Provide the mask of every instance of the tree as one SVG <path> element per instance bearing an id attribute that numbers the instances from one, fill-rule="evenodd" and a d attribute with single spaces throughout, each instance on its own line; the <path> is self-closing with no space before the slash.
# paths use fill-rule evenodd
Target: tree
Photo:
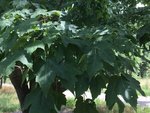
<path id="1" fill-rule="evenodd" d="M 9 77 L 16 90 L 23 113 L 55 113 L 59 110 L 61 106 L 66 104 L 66 99 L 63 92 L 68 89 L 76 96 L 76 107 L 74 111 L 76 113 L 97 113 L 94 99 L 100 94 L 102 89 L 106 89 L 106 103 L 109 109 L 112 109 L 115 103 L 117 103 L 119 107 L 119 113 L 123 112 L 125 106 L 121 99 L 117 96 L 121 95 L 125 101 L 131 105 L 136 111 L 137 103 L 137 90 L 143 95 L 145 95 L 140 86 L 140 84 L 132 75 L 137 74 L 139 67 L 137 59 L 141 58 L 141 52 L 143 48 L 140 45 L 147 49 L 149 38 L 149 33 L 148 29 L 142 30 L 144 26 L 149 26 L 149 14 L 148 16 L 150 2 L 145 0 L 130 1 L 130 0 L 84 0 L 71 0 L 67 1 L 61 0 L 56 1 L 52 0 L 1 0 L 0 13 L 1 18 L 0 23 L 0 70 L 1 68 L 0 76 Z M 89 88 L 92 95 L 92 99 L 84 100 L 81 95 Z M 139 2 L 145 5 L 141 8 L 136 7 Z M 88 108 L 83 110 L 83 107 Z M 136 35 L 137 34 L 143 34 L 141 35 Z"/>

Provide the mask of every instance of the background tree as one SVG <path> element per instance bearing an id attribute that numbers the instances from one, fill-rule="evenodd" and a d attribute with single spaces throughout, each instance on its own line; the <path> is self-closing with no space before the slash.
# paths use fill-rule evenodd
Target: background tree
<path id="1" fill-rule="evenodd" d="M 136 111 L 137 103 L 137 90 L 143 95 L 145 95 L 140 86 L 140 84 L 132 75 L 138 74 L 139 67 L 137 59 L 144 58 L 144 60 L 149 61 L 149 59 L 141 55 L 143 49 L 149 50 L 149 28 L 150 24 L 149 22 L 150 2 L 147 0 L 138 0 L 134 1 L 128 0 L 71 0 L 67 1 L 61 0 L 56 1 L 54 0 L 1 0 L 0 3 L 1 6 L 0 13 L 1 18 L 0 23 L 0 67 L 1 70 L 0 75 L 5 77 L 9 77 L 16 90 L 23 113 L 55 113 L 59 110 L 61 106 L 66 104 L 66 99 L 63 92 L 68 89 L 76 96 L 76 107 L 74 111 L 76 113 L 97 113 L 96 107 L 94 101 L 95 98 L 100 94 L 102 89 L 106 89 L 106 103 L 109 109 L 112 109 L 115 103 L 117 103 L 119 107 L 119 113 L 123 112 L 125 106 L 121 99 L 117 96 L 121 95 L 125 101 L 131 105 Z M 92 95 L 92 99 L 84 100 L 81 95 L 89 89 Z M 137 3 L 142 3 L 144 7 L 137 8 Z"/>

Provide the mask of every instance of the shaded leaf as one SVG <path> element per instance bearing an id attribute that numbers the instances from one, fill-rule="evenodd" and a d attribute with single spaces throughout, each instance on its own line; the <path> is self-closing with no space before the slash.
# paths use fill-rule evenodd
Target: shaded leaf
<path id="1" fill-rule="evenodd" d="M 109 83 L 107 87 L 107 89 L 105 93 L 106 93 L 106 99 L 105 97 L 106 104 L 110 110 L 111 110 L 114 105 L 117 101 L 118 89 L 119 91 L 118 87 L 119 83 L 118 82 L 120 81 L 120 77 L 114 76 L 110 78 Z"/>
<path id="2" fill-rule="evenodd" d="M 49 66 L 50 70 L 52 70 L 53 73 L 57 74 L 57 76 L 61 78 L 64 86 L 67 90 L 68 89 L 73 90 L 74 88 L 75 83 L 77 79 L 76 80 L 76 75 L 80 74 L 80 71 L 74 66 L 68 63 L 60 64 L 59 64 L 53 59 L 48 59 L 47 61 L 48 65 L 46 66 Z"/>
<path id="3" fill-rule="evenodd" d="M 144 96 L 145 96 L 145 94 L 140 85 L 140 82 L 138 81 L 134 78 L 129 75 L 130 76 L 125 76 L 129 83 L 131 88 L 137 90 Z"/>
<path id="4" fill-rule="evenodd" d="M 50 87 L 54 80 L 56 75 L 55 74 L 49 65 L 49 62 L 46 62 L 40 69 L 37 73 L 36 79 L 36 83 L 37 81 L 39 83 L 42 90 L 45 94 L 46 96 L 48 94 Z"/>
<path id="5" fill-rule="evenodd" d="M 102 64 L 101 54 L 99 53 L 100 52 L 95 49 L 93 49 L 88 55 L 88 65 L 87 70 L 90 77 L 92 78 L 92 76 L 93 76 L 99 71 L 103 68 L 103 62 Z"/>
<path id="6" fill-rule="evenodd" d="M 30 107 L 29 112 L 30 113 L 44 113 L 42 112 L 46 113 L 50 113 L 50 110 L 53 109 L 54 109 L 54 105 L 52 97 L 45 97 L 42 92 L 40 88 L 37 87 L 37 88 L 31 91 L 26 97 L 23 107 L 23 109 L 28 109 L 26 108 Z"/>
<path id="7" fill-rule="evenodd" d="M 44 50 L 45 47 L 42 41 L 36 40 L 36 41 L 29 43 L 25 46 L 25 51 L 26 49 L 27 53 L 31 54 L 38 48 L 40 48 Z"/>
<path id="8" fill-rule="evenodd" d="M 117 98 L 117 102 L 119 110 L 119 113 L 123 113 L 125 106 L 126 105 L 122 102 L 123 101 L 119 99 L 121 98 Z"/>
<path id="9" fill-rule="evenodd" d="M 16 61 L 20 61 L 21 62 L 25 65 L 30 68 L 32 67 L 32 64 L 29 62 L 28 61 L 25 55 L 24 51 L 20 50 L 21 51 L 17 51 L 14 55 L 14 53 L 11 54 L 0 62 L 0 67 L 1 71 L 0 74 L 7 76 L 8 75 L 12 73 L 10 72 L 12 72 L 14 67 L 16 63 Z"/>
<path id="10" fill-rule="evenodd" d="M 66 47 L 70 44 L 72 44 L 78 47 L 83 51 L 88 49 L 90 44 L 89 41 L 87 41 L 77 38 L 62 38 L 62 42 L 63 42 L 65 47 Z"/>
<path id="11" fill-rule="evenodd" d="M 34 26 L 38 24 L 38 22 L 36 18 L 31 18 L 29 19 L 21 21 L 19 24 L 18 23 L 16 27 L 15 25 L 15 30 L 16 30 L 19 36 L 21 36 L 28 32 L 35 29 L 33 29 L 34 27 Z"/>
<path id="12" fill-rule="evenodd" d="M 94 99 L 99 95 L 101 94 L 102 87 L 103 88 L 107 87 L 106 86 L 106 82 L 103 78 L 102 76 L 104 75 L 97 75 L 95 78 L 94 76 L 90 83 L 90 89 L 92 96 L 93 100 Z"/>
<path id="13" fill-rule="evenodd" d="M 55 104 L 58 110 L 61 110 L 62 105 L 66 105 L 66 99 L 65 95 L 59 92 L 54 92 L 53 95 Z"/>
<path id="14" fill-rule="evenodd" d="M 90 99 L 83 100 L 83 97 L 79 97 L 77 100 L 75 110 L 74 108 L 74 113 L 98 113 L 97 108 L 96 110 L 96 105 L 94 101 Z"/>
<path id="15" fill-rule="evenodd" d="M 77 98 L 83 94 L 84 92 L 88 90 L 89 85 L 89 81 L 88 77 L 86 73 L 81 74 L 83 75 L 78 75 L 78 79 L 75 85 L 75 89 L 76 95 Z"/>

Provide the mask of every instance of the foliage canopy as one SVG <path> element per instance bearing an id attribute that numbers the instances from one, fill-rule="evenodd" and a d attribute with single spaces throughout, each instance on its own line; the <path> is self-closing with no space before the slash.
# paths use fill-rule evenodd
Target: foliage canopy
<path id="1" fill-rule="evenodd" d="M 144 95 L 139 83 L 132 75 L 137 75 L 139 68 L 138 62 L 141 57 L 142 48 L 149 49 L 150 33 L 150 22 L 149 24 L 150 16 L 150 4 L 149 0 L 71 0 L 65 1 L 63 0 L 6 0 L 0 0 L 0 17 L 1 15 L 0 24 L 0 76 L 10 76 L 16 67 L 21 68 L 21 74 L 22 84 L 26 83 L 30 91 L 27 95 L 23 105 L 21 105 L 23 110 L 29 108 L 29 113 L 55 113 L 60 109 L 61 105 L 66 105 L 66 99 L 63 91 L 68 89 L 75 95 L 77 100 L 76 104 L 75 113 L 97 113 L 94 100 L 101 92 L 102 89 L 106 89 L 106 103 L 109 109 L 112 109 L 115 103 L 117 103 L 119 107 L 119 113 L 123 112 L 124 104 L 118 96 L 121 95 L 125 101 L 131 105 L 135 110 L 137 106 L 137 91 Z M 92 99 L 85 100 L 80 96 L 89 89 L 92 95 Z M 145 6 L 136 8 L 138 3 L 141 3 Z M 85 107 L 89 109 L 82 109 L 80 109 Z M 150 59 L 146 58 L 144 59 L 148 60 Z"/>

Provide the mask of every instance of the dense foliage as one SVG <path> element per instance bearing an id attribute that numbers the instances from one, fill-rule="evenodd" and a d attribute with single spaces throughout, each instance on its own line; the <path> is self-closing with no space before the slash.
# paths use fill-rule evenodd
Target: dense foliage
<path id="1" fill-rule="evenodd" d="M 66 99 L 63 92 L 68 89 L 74 94 L 77 100 L 76 103 L 75 113 L 97 113 L 96 107 L 94 101 L 95 98 L 100 94 L 102 89 L 106 89 L 106 103 L 109 109 L 112 109 L 115 103 L 117 103 L 119 107 L 119 113 L 123 112 L 124 106 L 124 102 L 118 97 L 120 96 L 136 110 L 137 104 L 137 91 L 144 95 L 139 83 L 132 75 L 138 75 L 139 71 L 139 65 L 141 57 L 145 61 L 149 61 L 149 59 L 143 55 L 143 51 L 149 51 L 150 31 L 150 22 L 149 24 L 150 16 L 150 4 L 149 0 L 70 0 L 66 1 L 62 0 L 57 1 L 53 0 L 0 0 L 0 17 L 1 15 L 0 26 L 0 75 L 5 77 L 7 76 L 11 77 L 18 74 L 15 70 L 20 70 L 19 79 L 21 76 L 21 85 L 26 85 L 28 89 L 24 102 L 21 105 L 23 111 L 29 108 L 29 113 L 55 113 L 60 110 L 61 105 L 66 105 Z M 82 96 L 89 88 L 92 95 L 92 99 L 84 100 Z M 137 7 L 138 2 L 144 5 L 143 7 Z"/>

